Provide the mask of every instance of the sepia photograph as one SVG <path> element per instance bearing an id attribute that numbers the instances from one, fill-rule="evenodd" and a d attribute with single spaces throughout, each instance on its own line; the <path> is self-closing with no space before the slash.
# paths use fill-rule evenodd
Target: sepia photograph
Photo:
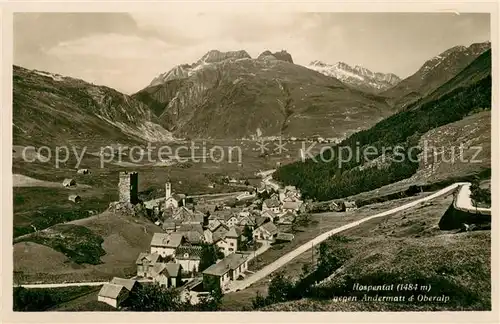
<path id="1" fill-rule="evenodd" d="M 11 246 L 3 248 L 12 260 L 12 290 L 12 312 L 492 312 L 492 150 L 492 50 L 492 14 L 483 12 L 319 12 L 143 11 L 122 12 L 13 12 L 11 78 L 12 185 Z"/>

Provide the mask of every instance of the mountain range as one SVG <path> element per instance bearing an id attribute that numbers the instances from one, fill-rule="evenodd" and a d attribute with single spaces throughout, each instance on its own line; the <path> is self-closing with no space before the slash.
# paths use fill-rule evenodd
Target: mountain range
<path id="1" fill-rule="evenodd" d="M 357 159 L 347 159 L 343 156 L 344 164 L 339 164 L 340 157 L 328 155 L 286 165 L 279 168 L 273 177 L 287 185 L 294 185 L 301 189 L 305 196 L 320 200 L 327 200 L 350 196 L 384 186 L 413 176 L 420 168 L 417 156 L 421 137 L 429 131 L 461 120 L 466 117 L 482 111 L 491 109 L 491 50 L 487 49 L 456 75 L 440 86 L 432 91 L 426 96 L 410 103 L 402 110 L 379 122 L 369 129 L 358 132 L 337 144 L 344 150 L 347 146 L 353 151 L 357 148 L 364 152 L 363 147 L 376 148 L 376 154 L 371 150 L 370 156 L 362 156 Z M 469 143 L 477 139 L 472 131 L 458 134 L 461 143 Z M 391 157 L 401 154 L 392 149 L 397 147 L 404 149 L 404 159 L 393 164 Z M 365 161 L 373 161 L 376 159 L 390 162 L 383 165 L 376 163 L 364 165 Z M 452 177 L 458 166 L 450 166 L 447 177 Z M 464 163 L 466 168 L 472 169 L 474 163 Z M 449 134 L 443 133 L 436 136 L 444 137 Z M 447 72 L 455 69 L 448 65 Z M 432 69 L 428 69 L 427 73 L 434 73 Z M 478 125 L 470 125 L 475 129 Z"/>
<path id="2" fill-rule="evenodd" d="M 253 135 L 295 137 L 319 136 L 333 138 L 345 138 L 358 131 L 367 129 L 396 112 L 439 97 L 442 93 L 476 81 L 484 76 L 475 72 L 469 75 L 462 74 L 460 79 L 452 79 L 491 46 L 489 42 L 462 46 L 456 46 L 425 62 L 416 73 L 403 80 L 391 73 L 376 73 L 359 66 L 352 67 L 342 62 L 332 65 L 313 60 L 308 67 L 295 64 L 291 55 L 283 50 L 278 52 L 264 51 L 254 59 L 244 50 L 224 52 L 212 49 L 194 63 L 182 64 L 158 75 L 145 88 L 130 96 L 105 86 L 99 86 L 77 79 L 15 66 L 13 70 L 14 98 L 13 134 L 15 143 L 39 141 L 46 143 L 85 140 L 168 141 L 174 138 L 247 138 Z"/>
<path id="3" fill-rule="evenodd" d="M 484 42 L 482 43 L 474 43 L 468 47 L 462 46 L 455 46 L 428 60 L 412 75 L 406 78 L 393 87 L 381 93 L 381 95 L 385 96 L 391 104 L 399 109 L 403 109 L 410 103 L 420 98 L 424 97 L 444 84 L 451 79 L 483 53 L 492 47 L 490 42 Z"/>
<path id="4" fill-rule="evenodd" d="M 92 143 L 105 142 L 110 140 L 127 142 L 162 141 L 172 140 L 172 134 L 157 123 L 157 118 L 146 105 L 126 95 L 105 86 L 97 86 L 81 80 L 41 71 L 27 69 L 17 66 L 13 66 L 13 136 L 14 144 L 22 145 L 26 144 L 55 145 L 81 141 Z"/>
<path id="5" fill-rule="evenodd" d="M 318 135 L 326 137 L 343 137 L 354 131 L 367 128 L 393 112 L 383 98 L 349 87 L 338 80 L 302 66 L 294 64 L 291 55 L 285 51 L 273 53 L 265 51 L 256 58 L 252 58 L 244 51 L 222 52 L 213 50 L 207 53 L 196 63 L 177 66 L 155 78 L 150 85 L 131 96 L 152 108 L 161 125 L 179 137 L 218 138 L 241 138 L 260 133 L 264 136 L 307 136 Z"/>
<path id="6" fill-rule="evenodd" d="M 332 65 L 316 60 L 307 65 L 308 68 L 319 72 L 325 75 L 333 77 L 341 81 L 346 84 L 361 90 L 376 93 L 386 90 L 398 84 L 401 80 L 399 77 L 392 73 L 387 73 L 373 72 L 368 69 L 356 65 L 354 68 L 343 62 L 338 62 Z"/>

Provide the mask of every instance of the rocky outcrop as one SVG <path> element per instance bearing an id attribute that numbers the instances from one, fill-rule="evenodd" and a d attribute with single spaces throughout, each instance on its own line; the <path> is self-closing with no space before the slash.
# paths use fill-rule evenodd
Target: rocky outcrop
<path id="1" fill-rule="evenodd" d="M 268 59 L 272 60 L 274 59 L 287 62 L 293 64 L 294 63 L 291 55 L 285 50 L 283 50 L 279 52 L 272 53 L 271 51 L 267 50 L 263 52 L 258 56 L 258 59 Z"/>
<path id="2" fill-rule="evenodd" d="M 336 78 L 346 84 L 364 91 L 375 92 L 380 92 L 389 89 L 402 80 L 399 77 L 391 73 L 387 73 L 373 72 L 363 67 L 359 66 L 352 67 L 344 62 L 339 62 L 332 65 L 317 60 L 311 62 L 307 67 L 328 76 Z"/>

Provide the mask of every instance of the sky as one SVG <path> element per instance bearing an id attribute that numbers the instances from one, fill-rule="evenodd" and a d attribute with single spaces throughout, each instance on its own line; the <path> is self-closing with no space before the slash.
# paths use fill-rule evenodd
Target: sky
<path id="1" fill-rule="evenodd" d="M 195 62 L 210 50 L 245 50 L 254 58 L 265 50 L 277 51 L 288 50 L 296 64 L 306 65 L 314 59 L 333 64 L 342 61 L 352 66 L 359 65 L 376 72 L 393 73 L 404 79 L 416 72 L 427 60 L 452 47 L 490 40 L 490 14 L 419 13 L 253 13 L 137 12 L 133 13 L 15 13 L 14 18 L 14 64 L 29 68 L 75 77 L 96 84 L 105 85 L 128 94 L 135 93 L 149 84 L 153 78 L 177 65 Z"/>

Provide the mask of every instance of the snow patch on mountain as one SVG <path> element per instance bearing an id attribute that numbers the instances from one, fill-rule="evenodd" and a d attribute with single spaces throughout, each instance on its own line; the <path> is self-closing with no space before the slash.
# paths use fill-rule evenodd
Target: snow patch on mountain
<path id="1" fill-rule="evenodd" d="M 365 90 L 374 91 L 376 92 L 385 90 L 392 87 L 401 81 L 399 77 L 391 73 L 387 73 L 373 72 L 366 68 L 359 66 L 352 67 L 344 62 L 338 62 L 335 64 L 328 64 L 317 60 L 312 62 L 305 67 L 319 72 L 325 75 L 336 78 L 346 84 Z"/>

